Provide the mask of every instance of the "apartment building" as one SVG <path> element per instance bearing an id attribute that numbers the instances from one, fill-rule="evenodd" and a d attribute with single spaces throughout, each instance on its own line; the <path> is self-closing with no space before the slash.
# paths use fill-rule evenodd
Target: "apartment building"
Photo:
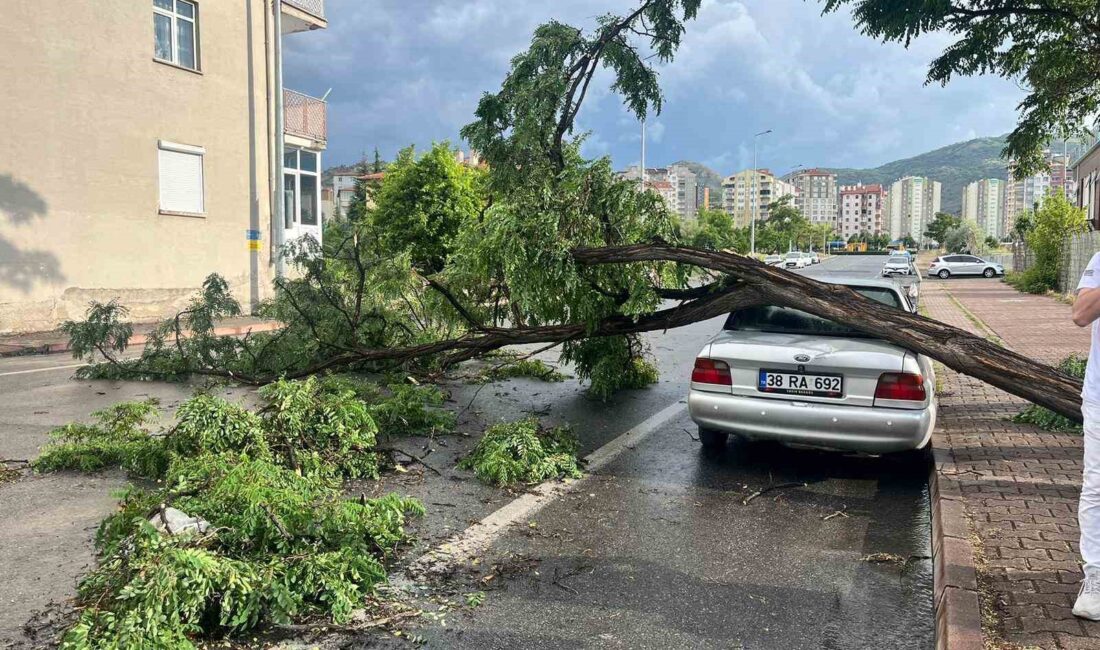
<path id="1" fill-rule="evenodd" d="M 678 215 L 683 222 L 696 221 L 698 211 L 706 207 L 705 199 L 703 195 L 705 189 L 699 182 L 697 176 L 687 165 L 675 164 L 667 167 L 646 168 L 645 176 L 648 188 L 650 182 L 668 183 L 674 188 L 672 192 L 663 191 L 659 192 L 665 199 L 670 210 Z M 642 175 L 640 166 L 632 165 L 619 174 L 621 178 L 633 181 L 640 181 Z"/>
<path id="2" fill-rule="evenodd" d="M 841 186 L 839 190 L 839 215 L 836 229 L 840 238 L 846 241 L 855 235 L 866 234 L 880 235 L 885 229 L 884 214 L 887 192 L 881 184 L 861 184 Z"/>
<path id="3" fill-rule="evenodd" d="M 1075 204 L 1085 210 L 1093 230 L 1100 230 L 1100 140 L 1078 159 L 1072 163 L 1070 170 L 1075 181 Z"/>
<path id="4" fill-rule="evenodd" d="M 1010 163 L 1007 168 L 1008 178 L 1005 184 L 1005 203 L 1004 232 L 1009 233 L 1013 230 L 1017 216 L 1025 212 L 1037 209 L 1041 204 L 1043 199 L 1051 192 L 1061 192 L 1068 197 L 1074 197 L 1078 192 L 1068 155 L 1058 154 L 1048 150 L 1045 155 L 1048 168 L 1033 175 L 1020 179 L 1014 177 L 1014 165 Z"/>
<path id="5" fill-rule="evenodd" d="M 723 180 L 722 210 L 730 215 L 736 227 L 746 227 L 750 225 L 754 214 L 758 220 L 765 221 L 770 218 L 770 204 L 789 196 L 794 201 L 795 187 L 776 177 L 768 169 L 760 169 L 755 171 L 750 169 L 735 173 Z"/>
<path id="6" fill-rule="evenodd" d="M 808 220 L 816 224 L 822 223 L 836 226 L 838 214 L 838 195 L 837 176 L 830 172 L 816 168 L 799 170 L 786 175 L 782 179 L 795 187 L 794 195 L 795 205 Z"/>
<path id="7" fill-rule="evenodd" d="M 1005 227 L 1005 181 L 998 179 L 983 179 L 966 185 L 962 193 L 962 217 L 976 222 L 988 237 L 1000 239 L 1006 235 L 1008 231 Z"/>
<path id="8" fill-rule="evenodd" d="M 320 236 L 320 169 L 327 138 L 325 102 L 282 87 L 282 37 L 327 27 L 323 0 L 258 0 L 252 3 L 205 0 L 129 0 L 125 2 L 43 2 L 39 0 L 7 0 L 0 5 L 0 84 L 5 90 L 5 128 L 0 136 L 0 332 L 44 330 L 82 314 L 90 300 L 120 299 L 135 320 L 159 318 L 181 307 L 212 271 L 224 276 L 246 308 L 269 296 L 272 278 L 280 269 L 275 253 L 280 243 L 307 235 Z"/>
<path id="9" fill-rule="evenodd" d="M 923 242 L 925 229 L 934 218 L 935 214 L 941 210 L 942 184 L 925 177 L 908 176 L 896 181 L 890 187 L 886 201 L 885 219 L 888 233 L 893 240 L 903 239 L 908 236 L 919 242 Z"/>

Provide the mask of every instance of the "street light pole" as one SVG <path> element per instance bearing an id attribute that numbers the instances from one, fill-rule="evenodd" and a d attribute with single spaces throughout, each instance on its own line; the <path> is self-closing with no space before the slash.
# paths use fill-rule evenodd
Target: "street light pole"
<path id="1" fill-rule="evenodd" d="M 759 137 L 773 132 L 769 129 L 754 135 L 754 159 L 752 172 L 753 176 L 752 191 L 752 212 L 750 228 L 750 254 L 755 256 L 755 232 L 758 208 L 759 196 L 757 188 L 759 173 L 757 168 L 758 164 L 757 145 Z"/>

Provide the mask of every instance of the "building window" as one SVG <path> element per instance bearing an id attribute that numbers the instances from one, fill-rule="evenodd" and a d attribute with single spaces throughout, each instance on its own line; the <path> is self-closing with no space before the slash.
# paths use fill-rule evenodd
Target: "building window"
<path id="1" fill-rule="evenodd" d="M 159 169 L 159 208 L 161 212 L 201 215 L 205 213 L 204 180 L 204 171 L 203 166 L 205 150 L 200 147 L 160 141 L 158 147 Z"/>
<path id="2" fill-rule="evenodd" d="M 284 155 L 284 210 L 285 228 L 290 229 L 300 226 L 316 227 L 320 225 L 320 180 L 318 174 L 320 167 L 319 153 L 295 148 L 286 148 Z"/>
<path id="3" fill-rule="evenodd" d="M 155 58 L 170 63 L 193 70 L 198 70 L 198 55 L 197 4 L 185 0 L 154 0 Z"/>

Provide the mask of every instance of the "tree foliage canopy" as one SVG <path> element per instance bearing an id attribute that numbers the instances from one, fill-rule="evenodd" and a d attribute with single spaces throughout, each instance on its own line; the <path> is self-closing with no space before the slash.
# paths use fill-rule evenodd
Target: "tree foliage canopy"
<path id="1" fill-rule="evenodd" d="M 851 4 L 857 26 L 866 34 L 887 41 L 900 42 L 907 47 L 916 37 L 933 32 L 946 31 L 958 39 L 930 64 L 927 82 L 945 84 L 955 77 L 992 73 L 1025 84 L 1029 93 L 1021 103 L 1021 119 L 1009 137 L 1003 156 L 1016 162 L 1016 174 L 1022 178 L 1046 167 L 1043 150 L 1050 138 L 1082 135 L 1100 109 L 1100 13 L 1095 0 L 824 0 L 824 12 L 838 11 Z"/>

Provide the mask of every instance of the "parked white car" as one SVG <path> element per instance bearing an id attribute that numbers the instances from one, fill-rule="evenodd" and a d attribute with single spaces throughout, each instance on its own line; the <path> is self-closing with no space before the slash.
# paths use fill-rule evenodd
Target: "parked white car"
<path id="1" fill-rule="evenodd" d="M 994 263 L 972 255 L 960 254 L 939 256 L 933 260 L 928 270 L 928 276 L 946 279 L 954 275 L 969 275 L 982 276 L 989 278 L 1004 275 L 1004 267 L 1000 264 Z"/>
<path id="2" fill-rule="evenodd" d="M 915 274 L 915 268 L 912 261 L 908 256 L 900 255 L 891 255 L 884 264 L 881 275 L 887 277 L 897 275 L 908 275 Z"/>
<path id="3" fill-rule="evenodd" d="M 809 258 L 804 253 L 797 251 L 792 251 L 784 255 L 783 260 L 782 267 L 788 269 L 800 269 L 805 268 L 810 265 Z"/>
<path id="4" fill-rule="evenodd" d="M 780 265 L 783 261 L 783 257 L 777 254 L 770 254 L 763 258 L 763 263 L 770 266 L 776 266 Z"/>
<path id="5" fill-rule="evenodd" d="M 928 444 L 937 416 L 934 369 L 930 358 L 798 310 L 771 306 L 759 306 L 740 310 L 729 315 L 723 329 L 699 352 L 692 375 L 688 400 L 689 415 L 698 426 L 700 441 L 709 449 L 722 448 L 731 434 L 751 439 L 770 439 L 793 444 L 877 454 L 922 449 Z M 915 309 L 894 280 L 826 276 L 821 280 L 846 285 L 869 298 L 908 312 Z"/>
<path id="6" fill-rule="evenodd" d="M 816 252 L 811 251 L 809 254 L 810 258 L 811 264 L 819 264 L 821 260 L 819 254 Z"/>

